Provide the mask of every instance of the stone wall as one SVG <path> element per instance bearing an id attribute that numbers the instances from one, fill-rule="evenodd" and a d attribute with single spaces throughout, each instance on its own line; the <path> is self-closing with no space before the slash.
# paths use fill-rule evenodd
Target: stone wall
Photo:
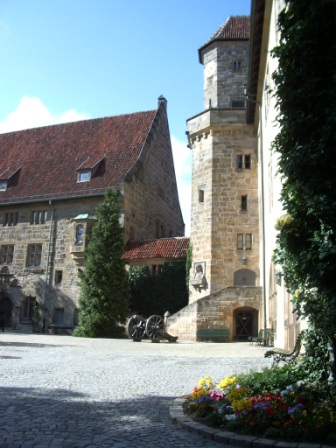
<path id="1" fill-rule="evenodd" d="M 160 107 L 145 146 L 142 151 L 141 157 L 132 169 L 126 176 L 125 181 L 122 185 L 122 193 L 124 197 L 125 223 L 124 221 L 126 239 L 140 240 L 180 236 L 184 236 L 184 224 L 179 202 L 176 178 L 165 102 L 163 101 Z"/>
<path id="2" fill-rule="evenodd" d="M 236 272 L 244 267 L 254 272 L 256 277 L 255 286 L 260 285 L 259 264 L 259 233 L 258 190 L 258 157 L 256 143 L 256 135 L 253 126 L 241 125 L 225 125 L 219 126 L 213 126 L 190 135 L 190 141 L 193 153 L 191 240 L 193 251 L 193 264 L 190 276 L 191 280 L 195 274 L 195 266 L 200 263 L 204 263 L 206 283 L 200 288 L 190 287 L 190 302 L 228 286 L 233 286 Z M 243 249 L 238 249 L 237 240 L 239 234 L 243 234 L 246 239 L 246 234 L 252 235 L 252 249 L 246 249 L 245 239 Z M 237 156 L 250 157 L 250 169 L 237 168 Z M 247 208 L 243 211 L 241 202 L 244 195 L 247 201 Z M 242 266 L 242 257 L 246 257 L 247 264 Z"/>
<path id="3" fill-rule="evenodd" d="M 207 48 L 203 58 L 204 68 L 204 110 L 211 108 L 226 108 L 230 109 L 233 105 L 233 101 L 245 102 L 244 90 L 247 78 L 249 55 L 249 41 L 227 41 L 225 42 L 216 42 L 211 46 Z"/>
<path id="4" fill-rule="evenodd" d="M 174 336 L 178 336 L 180 340 L 197 341 L 196 334 L 198 328 L 225 328 L 229 329 L 229 341 L 236 341 L 236 311 L 254 311 L 253 333 L 257 333 L 262 326 L 263 319 L 262 300 L 262 291 L 260 287 L 228 287 L 200 299 L 192 303 L 172 316 L 168 318 L 166 329 L 168 333 Z"/>

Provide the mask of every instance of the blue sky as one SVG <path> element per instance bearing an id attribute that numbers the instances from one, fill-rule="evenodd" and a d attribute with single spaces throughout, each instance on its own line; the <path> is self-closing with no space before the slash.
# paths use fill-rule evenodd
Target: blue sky
<path id="1" fill-rule="evenodd" d="M 156 109 L 158 96 L 164 95 L 168 102 L 168 114 L 181 207 L 186 225 L 186 236 L 190 230 L 190 204 L 191 152 L 186 146 L 186 120 L 203 111 L 203 68 L 198 59 L 198 48 L 204 45 L 230 15 L 250 15 L 250 0 L 0 0 L 0 58 L 2 62 L 0 112 L 0 132 L 4 132 L 88 118 L 95 118 Z"/>

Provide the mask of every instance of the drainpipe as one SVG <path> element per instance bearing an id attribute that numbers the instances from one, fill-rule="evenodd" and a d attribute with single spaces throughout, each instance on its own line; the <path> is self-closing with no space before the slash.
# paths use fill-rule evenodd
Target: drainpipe
<path id="1" fill-rule="evenodd" d="M 43 320 L 43 325 L 42 329 L 43 333 L 45 332 L 46 316 L 46 303 L 48 287 L 48 281 L 50 281 L 50 276 L 48 275 L 49 267 L 50 252 L 51 240 L 52 229 L 53 219 L 53 213 L 54 211 L 51 200 L 49 200 L 49 206 L 51 210 L 50 215 L 49 237 L 48 241 L 47 250 L 47 260 L 46 267 L 45 282 L 44 299 Z"/>

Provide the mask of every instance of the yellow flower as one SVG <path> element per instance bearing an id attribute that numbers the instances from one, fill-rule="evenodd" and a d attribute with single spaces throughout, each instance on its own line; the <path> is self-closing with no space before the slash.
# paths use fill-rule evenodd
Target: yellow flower
<path id="1" fill-rule="evenodd" d="M 215 386 L 210 377 L 211 376 L 205 376 L 205 377 L 200 379 L 198 382 L 199 386 L 203 388 L 213 388 Z"/>
<path id="2" fill-rule="evenodd" d="M 231 390 L 228 396 L 229 399 L 232 404 L 234 402 L 232 401 L 237 401 L 242 399 L 243 398 L 247 398 L 248 394 L 249 396 L 248 389 L 244 386 L 237 388 Z M 247 397 L 244 397 L 245 396 Z"/>
<path id="3" fill-rule="evenodd" d="M 252 407 L 252 402 L 247 398 L 243 398 L 245 399 L 231 401 L 232 406 L 234 411 L 239 411 L 250 410 Z"/>
<path id="4" fill-rule="evenodd" d="M 237 378 L 234 376 L 228 376 L 219 383 L 219 387 L 222 388 L 226 388 L 230 386 L 233 386 L 237 384 Z"/>

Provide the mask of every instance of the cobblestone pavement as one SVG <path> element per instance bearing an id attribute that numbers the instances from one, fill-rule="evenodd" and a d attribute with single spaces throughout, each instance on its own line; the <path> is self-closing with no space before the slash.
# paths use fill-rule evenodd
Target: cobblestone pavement
<path id="1" fill-rule="evenodd" d="M 207 439 L 176 426 L 169 417 L 169 407 L 176 398 L 190 393 L 200 378 L 208 374 L 215 382 L 230 374 L 252 370 L 258 370 L 270 365 L 270 360 L 263 357 L 265 349 L 248 343 L 186 343 L 182 342 L 154 344 L 147 340 L 137 343 L 130 340 L 92 339 L 75 338 L 70 336 L 33 334 L 27 335 L 7 332 L 0 335 L 0 448 L 55 448 L 59 447 L 80 448 L 198 448 L 222 448 L 226 446 Z"/>

